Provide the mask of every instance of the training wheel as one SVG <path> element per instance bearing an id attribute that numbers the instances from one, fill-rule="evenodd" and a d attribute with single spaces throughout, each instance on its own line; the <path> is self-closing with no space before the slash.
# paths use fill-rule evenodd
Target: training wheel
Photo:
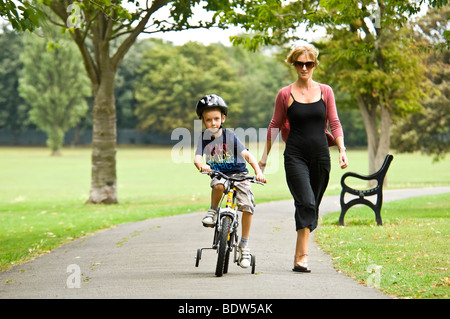
<path id="1" fill-rule="evenodd" d="M 253 274 L 255 273 L 255 269 L 256 257 L 253 255 L 251 255 L 251 268 L 252 266 L 251 273 Z"/>
<path id="2" fill-rule="evenodd" d="M 198 267 L 199 265 L 200 260 L 201 258 L 202 250 L 200 247 L 198 250 L 197 248 L 197 253 L 195 266 Z"/>

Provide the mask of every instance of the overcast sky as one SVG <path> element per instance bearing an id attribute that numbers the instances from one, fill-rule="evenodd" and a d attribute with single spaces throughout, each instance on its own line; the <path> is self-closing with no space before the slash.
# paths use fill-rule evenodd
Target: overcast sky
<path id="1" fill-rule="evenodd" d="M 153 38 L 160 38 L 171 42 L 175 45 L 182 45 L 187 42 L 194 41 L 208 45 L 212 43 L 221 43 L 227 46 L 231 46 L 232 45 L 229 39 L 230 36 L 237 35 L 246 32 L 242 29 L 231 25 L 229 28 L 224 30 L 216 27 L 208 29 L 194 29 L 175 32 L 157 33 L 149 35 L 150 34 L 141 34 L 140 38 L 152 37 Z M 192 19 L 192 23 L 199 20 L 208 21 L 213 14 L 204 10 L 201 5 L 197 5 L 193 10 L 194 14 Z M 313 39 L 324 34 L 319 31 L 314 34 L 310 33 L 306 34 L 303 29 L 296 33 L 301 34 L 306 41 L 311 41 Z M 169 7 L 164 7 L 156 12 L 156 17 L 162 19 L 166 19 L 169 14 Z M 123 5 L 131 11 L 134 11 L 134 5 L 127 3 Z"/>
<path id="2" fill-rule="evenodd" d="M 196 41 L 208 45 L 212 43 L 221 43 L 227 46 L 231 46 L 231 41 L 230 43 L 229 37 L 240 33 L 240 29 L 235 27 L 225 30 L 217 28 L 205 29 L 196 29 L 180 31 L 176 32 L 158 33 L 151 36 L 153 38 L 160 38 L 166 41 L 170 41 L 175 45 L 182 45 L 187 42 L 192 41 Z"/>
<path id="3" fill-rule="evenodd" d="M 171 41 L 176 45 L 182 45 L 187 42 L 192 41 L 196 41 L 208 45 L 212 43 L 221 43 L 228 46 L 232 46 L 228 36 L 236 35 L 241 33 L 241 29 L 236 27 L 230 27 L 229 29 L 225 30 L 219 28 L 201 29 L 195 29 L 179 31 L 175 32 L 157 33 L 151 35 L 145 34 L 141 34 L 141 37 L 148 37 L 161 38 L 167 41 Z M 190 23 L 194 24 L 198 21 L 210 21 L 213 15 L 213 13 L 207 11 L 202 8 L 203 4 L 194 6 L 193 11 L 193 15 L 190 19 Z M 165 6 L 158 10 L 155 14 L 155 18 L 158 19 L 165 20 L 170 15 L 169 11 L 169 7 Z M 132 9 L 132 5 L 128 4 L 124 6 Z"/>
<path id="4" fill-rule="evenodd" d="M 196 41 L 208 45 L 212 43 L 221 43 L 228 46 L 232 45 L 229 39 L 230 36 L 241 34 L 247 32 L 243 29 L 238 27 L 230 26 L 229 28 L 224 30 L 216 27 L 208 29 L 193 29 L 176 32 L 158 33 L 151 35 L 140 35 L 143 37 L 150 37 L 161 38 L 167 41 L 171 41 L 175 45 L 182 45 L 187 42 L 192 41 Z M 198 5 L 192 9 L 194 13 L 191 19 L 192 24 L 199 20 L 210 21 L 213 14 L 204 10 L 201 5 Z M 307 41 L 317 40 L 317 38 L 323 37 L 325 34 L 322 27 L 322 31 L 310 32 L 306 33 L 304 28 L 301 27 L 297 30 L 296 35 Z M 169 7 L 163 7 L 155 13 L 156 17 L 160 16 L 160 19 L 167 19 Z"/>

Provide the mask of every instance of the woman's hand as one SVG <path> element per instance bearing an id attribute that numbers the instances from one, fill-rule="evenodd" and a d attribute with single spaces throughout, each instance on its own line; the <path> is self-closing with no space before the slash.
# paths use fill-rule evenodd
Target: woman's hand
<path id="1" fill-rule="evenodd" d="M 339 153 L 339 162 L 341 169 L 344 169 L 348 167 L 348 160 L 345 149 L 341 149 Z"/>

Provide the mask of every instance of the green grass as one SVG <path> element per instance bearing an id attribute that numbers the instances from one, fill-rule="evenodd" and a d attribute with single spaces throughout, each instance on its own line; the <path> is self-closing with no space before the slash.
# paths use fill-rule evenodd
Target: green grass
<path id="1" fill-rule="evenodd" d="M 364 284 L 371 286 L 375 286 L 388 294 L 401 298 L 448 298 L 450 282 L 449 275 L 450 257 L 448 247 L 450 236 L 450 193 L 440 195 L 419 197 L 406 200 L 385 203 L 382 210 L 383 226 L 376 226 L 373 212 L 365 206 L 351 208 L 346 215 L 344 227 L 337 225 L 339 213 L 325 215 L 316 234 L 316 238 L 323 250 L 332 256 L 335 267 Z"/>
<path id="2" fill-rule="evenodd" d="M 84 204 L 88 197 L 90 186 L 90 166 L 91 150 L 87 148 L 64 148 L 60 157 L 51 157 L 48 148 L 0 148 L 0 272 L 8 269 L 14 265 L 24 262 L 76 238 L 122 223 L 205 210 L 209 206 L 210 190 L 208 177 L 197 172 L 192 162 L 175 164 L 171 159 L 171 148 L 155 147 L 129 148 L 119 146 L 117 154 L 117 188 L 119 201 L 119 205 L 98 205 Z M 433 164 L 431 158 L 415 154 L 396 154 L 388 173 L 390 188 L 396 188 L 450 185 L 450 164 L 448 160 Z M 267 172 L 268 184 L 264 186 L 254 185 L 253 189 L 257 203 L 291 198 L 285 180 L 281 148 L 278 152 L 272 151 Z M 335 195 L 340 193 L 340 178 L 344 172 L 337 165 L 337 150 L 333 149 L 331 153 L 332 157 L 332 169 L 329 186 L 326 195 Z M 367 152 L 350 150 L 348 154 L 350 161 L 349 171 L 367 174 Z M 381 231 L 389 226 L 374 229 Z M 350 220 L 346 215 L 346 224 Z"/>

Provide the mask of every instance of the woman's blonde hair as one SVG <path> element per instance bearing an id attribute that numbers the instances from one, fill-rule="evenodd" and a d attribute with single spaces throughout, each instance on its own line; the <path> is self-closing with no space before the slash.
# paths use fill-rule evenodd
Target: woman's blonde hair
<path id="1" fill-rule="evenodd" d="M 319 52 L 315 46 L 306 42 L 302 42 L 294 47 L 289 54 L 286 59 L 285 62 L 292 65 L 297 61 L 298 57 L 304 53 L 308 54 L 310 58 L 314 61 L 316 68 L 319 64 L 318 57 L 319 56 Z"/>

